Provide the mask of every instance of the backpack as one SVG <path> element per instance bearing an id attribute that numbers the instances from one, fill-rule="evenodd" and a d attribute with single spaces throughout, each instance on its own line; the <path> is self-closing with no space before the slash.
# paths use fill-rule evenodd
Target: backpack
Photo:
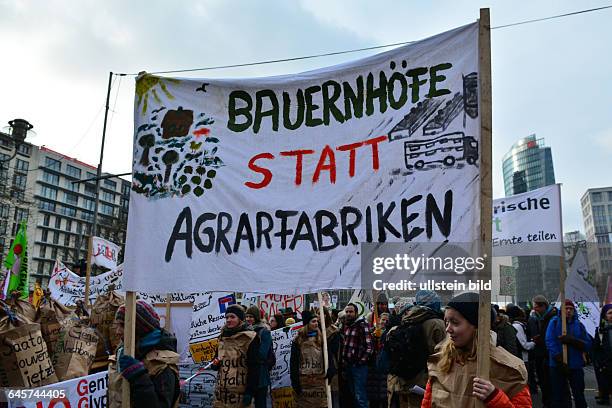
<path id="1" fill-rule="evenodd" d="M 414 324 L 403 323 L 390 332 L 388 334 L 384 349 L 388 355 L 388 365 L 389 373 L 393 374 L 405 379 L 409 379 L 413 378 L 427 367 L 427 361 L 428 357 L 427 346 L 423 331 L 422 322 Z"/>
<path id="2" fill-rule="evenodd" d="M 263 362 L 269 371 L 270 371 L 275 367 L 276 363 L 276 356 L 275 354 L 272 343 L 268 349 L 266 357 L 264 361 Z M 258 327 L 254 329 L 256 330 L 255 331 L 260 338 L 261 340 L 260 333 L 263 328 L 264 327 Z"/>

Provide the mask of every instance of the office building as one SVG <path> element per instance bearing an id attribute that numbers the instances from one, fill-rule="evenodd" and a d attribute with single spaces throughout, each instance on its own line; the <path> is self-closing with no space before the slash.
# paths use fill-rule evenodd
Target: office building
<path id="1" fill-rule="evenodd" d="M 581 205 L 586 235 L 589 268 L 595 272 L 596 284 L 599 296 L 603 299 L 607 285 L 607 278 L 612 275 L 612 186 L 610 187 L 588 189 L 581 199 Z"/>
<path id="2" fill-rule="evenodd" d="M 31 287 L 38 280 L 45 287 L 52 271 L 54 263 L 58 259 L 71 266 L 86 257 L 88 239 L 92 232 L 96 194 L 96 180 L 74 183 L 76 181 L 96 178 L 97 167 L 47 148 L 24 143 L 20 145 L 16 157 L 2 164 L 0 172 L 0 257 L 4 260 L 21 219 L 27 221 L 30 280 Z M 113 176 L 100 181 L 98 215 L 98 235 L 123 247 L 126 235 L 130 182 Z M 10 157 L 12 147 L 7 134 L 0 134 L 0 148 L 0 160 L 4 157 Z"/>
<path id="3" fill-rule="evenodd" d="M 503 157 L 503 171 L 505 195 L 509 196 L 534 190 L 549 185 L 555 184 L 555 180 L 551 148 L 545 146 L 544 139 L 533 134 L 517 141 Z M 525 256 L 521 257 L 513 257 L 512 264 L 516 271 L 516 301 L 522 303 L 530 301 L 536 294 L 543 294 L 550 299 L 556 299 L 559 292 L 559 257 L 543 256 Z"/>

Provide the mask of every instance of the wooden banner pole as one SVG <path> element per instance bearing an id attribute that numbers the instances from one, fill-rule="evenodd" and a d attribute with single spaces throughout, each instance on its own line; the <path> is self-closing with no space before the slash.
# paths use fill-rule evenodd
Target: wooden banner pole
<path id="1" fill-rule="evenodd" d="M 91 267 L 92 267 L 91 263 L 91 259 L 93 248 L 92 249 L 93 243 L 93 237 L 94 236 L 90 235 L 88 241 L 88 246 L 87 255 L 86 262 L 87 260 L 86 267 L 85 292 L 85 297 L 84 302 L 86 310 L 91 308 L 90 297 L 90 287 Z"/>
<path id="2" fill-rule="evenodd" d="M 135 356 L 135 332 L 136 298 L 136 292 L 126 291 L 125 306 L 125 316 L 124 339 L 124 354 L 126 355 Z M 128 381 L 122 381 L 122 408 L 130 408 L 131 404 L 130 395 L 130 386 Z"/>
<path id="3" fill-rule="evenodd" d="M 319 313 L 319 317 L 320 325 L 323 339 L 323 349 L 324 365 L 325 375 L 328 370 L 328 350 L 326 328 L 325 317 L 323 308 L 324 308 L 323 304 L 322 293 L 318 291 Z M 325 384 L 327 399 L 327 407 L 332 407 L 332 403 L 331 388 L 329 383 L 326 379 Z"/>
<path id="4" fill-rule="evenodd" d="M 479 71 L 478 75 L 479 79 L 480 133 L 481 156 L 480 167 L 481 174 L 480 195 L 480 208 L 481 212 L 480 225 L 480 240 L 481 256 L 485 257 L 485 264 L 483 280 L 490 283 L 492 274 L 491 268 L 492 232 L 492 101 L 491 76 L 490 11 L 487 7 L 480 10 L 479 29 Z M 477 374 L 479 378 L 489 379 L 490 363 L 490 328 L 491 292 L 481 289 L 479 295 L 479 330 L 477 356 Z"/>
<path id="5" fill-rule="evenodd" d="M 171 330 L 171 302 L 172 294 L 167 292 L 167 296 L 165 306 L 165 321 L 164 328 L 167 332 Z"/>
<path id="6" fill-rule="evenodd" d="M 566 279 L 565 260 L 564 250 L 563 243 L 563 229 L 562 214 L 561 191 L 561 187 L 559 184 L 559 210 L 560 212 L 559 217 L 561 236 L 561 243 L 560 266 L 560 307 L 561 311 L 562 331 L 562 335 L 567 335 L 567 319 L 565 311 L 565 283 Z M 563 363 L 566 364 L 568 363 L 568 348 L 567 344 L 562 344 L 562 353 Z"/>

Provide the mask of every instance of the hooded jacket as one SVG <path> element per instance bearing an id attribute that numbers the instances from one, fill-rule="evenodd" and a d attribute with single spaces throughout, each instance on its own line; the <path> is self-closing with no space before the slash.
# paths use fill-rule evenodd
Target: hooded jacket
<path id="1" fill-rule="evenodd" d="M 568 344 L 568 367 L 571 369 L 576 369 L 584 367 L 583 352 L 588 352 L 592 345 L 591 339 L 582 323 L 578 319 L 575 312 L 571 319 L 567 319 L 567 335 L 573 337 L 574 339 L 583 343 L 582 350 L 571 344 Z M 548 350 L 550 367 L 555 367 L 559 364 L 555 360 L 555 356 L 562 354 L 562 344 L 558 337 L 562 334 L 562 321 L 561 316 L 562 308 L 555 317 L 551 320 L 546 333 L 546 346 Z"/>
<path id="2" fill-rule="evenodd" d="M 448 374 L 443 372 L 437 367 L 442 353 L 437 353 L 429 358 L 428 367 L 430 376 L 421 408 L 439 407 L 452 408 L 475 408 L 478 400 L 472 396 L 472 389 L 473 379 L 476 375 L 477 361 L 467 361 L 465 365 L 455 363 Z M 490 379 L 496 389 L 484 403 L 487 408 L 532 408 L 532 403 L 527 382 L 527 371 L 522 360 L 514 356 L 501 347 L 496 347 L 492 340 L 490 359 L 491 364 Z"/>
<path id="3" fill-rule="evenodd" d="M 178 369 L 179 356 L 176 352 L 176 338 L 164 330 L 159 329 L 160 333 L 159 337 L 155 336 L 155 332 L 149 334 L 139 341 L 135 358 L 143 362 L 147 371 L 130 382 L 130 392 L 131 406 L 135 408 L 168 408 L 178 406 L 178 399 L 180 391 Z M 122 384 L 125 380 L 118 371 L 118 357 L 123 351 L 123 347 L 119 347 L 116 356 L 110 357 L 108 394 L 109 407 L 121 407 Z"/>

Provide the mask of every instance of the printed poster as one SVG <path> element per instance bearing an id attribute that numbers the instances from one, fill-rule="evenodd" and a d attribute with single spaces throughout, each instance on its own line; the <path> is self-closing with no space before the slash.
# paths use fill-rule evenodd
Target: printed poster
<path id="1" fill-rule="evenodd" d="M 233 293 L 206 292 L 197 296 L 194 303 L 190 331 L 189 348 L 193 361 L 197 363 L 208 362 L 215 357 L 218 345 L 218 338 L 225 323 L 225 313 L 228 306 L 236 303 L 235 297 Z"/>
<path id="2" fill-rule="evenodd" d="M 498 257 L 505 256 L 522 256 L 541 255 L 562 256 L 561 206 L 560 185 L 556 184 L 513 196 L 493 200 L 492 222 L 493 232 L 493 255 Z"/>

